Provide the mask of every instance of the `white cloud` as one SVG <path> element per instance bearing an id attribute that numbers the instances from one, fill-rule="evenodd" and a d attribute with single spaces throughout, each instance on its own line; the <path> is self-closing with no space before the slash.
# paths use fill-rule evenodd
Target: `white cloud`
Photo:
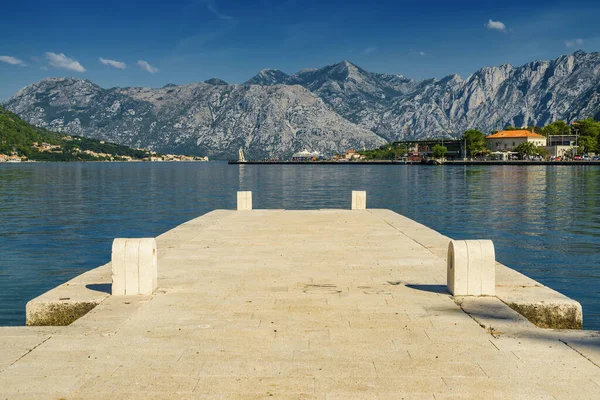
<path id="1" fill-rule="evenodd" d="M 222 13 L 218 11 L 216 4 L 214 0 L 204 0 L 203 2 L 205 3 L 209 11 L 219 18 L 220 19 L 234 19 L 233 17 Z"/>
<path id="2" fill-rule="evenodd" d="M 566 40 L 565 42 L 565 46 L 568 48 L 572 48 L 576 47 L 581 46 L 584 44 L 584 40 L 580 38 L 576 38 L 578 39 Z"/>
<path id="3" fill-rule="evenodd" d="M 501 31 L 505 32 L 506 30 L 506 26 L 503 22 L 499 21 L 493 21 L 491 18 L 485 26 L 489 29 Z"/>
<path id="4" fill-rule="evenodd" d="M 426 54 L 426 53 L 422 51 L 420 52 L 419 53 L 420 56 L 425 56 Z"/>
<path id="5" fill-rule="evenodd" d="M 159 69 L 152 66 L 147 62 L 143 60 L 139 60 L 137 63 L 138 66 L 148 72 L 153 74 L 159 72 Z"/>
<path id="6" fill-rule="evenodd" d="M 106 65 L 111 66 L 118 69 L 126 69 L 126 64 L 123 62 L 108 59 L 100 58 L 99 57 L 99 61 L 103 64 Z"/>
<path id="7" fill-rule="evenodd" d="M 26 66 L 26 64 L 21 60 L 17 58 L 10 56 L 0 56 L 0 62 L 9 63 L 7 64 L 15 65 Z"/>
<path id="8" fill-rule="evenodd" d="M 49 61 L 49 64 L 54 67 L 59 68 L 65 69 L 81 73 L 86 72 L 86 69 L 78 62 L 66 56 L 62 53 L 59 54 L 51 52 L 46 52 L 46 56 Z"/>
<path id="9" fill-rule="evenodd" d="M 373 53 L 376 49 L 375 47 L 369 47 L 365 49 L 362 52 L 363 55 L 368 55 Z"/>

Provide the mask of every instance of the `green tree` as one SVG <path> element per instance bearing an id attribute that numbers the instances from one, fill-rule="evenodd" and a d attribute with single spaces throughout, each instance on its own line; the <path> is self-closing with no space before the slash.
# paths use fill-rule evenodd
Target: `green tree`
<path id="1" fill-rule="evenodd" d="M 464 133 L 463 138 L 466 142 L 466 146 L 468 155 L 472 157 L 482 153 L 486 151 L 485 135 L 479 130 L 470 129 Z"/>
<path id="2" fill-rule="evenodd" d="M 142 159 L 147 156 L 146 152 L 133 149 L 112 143 L 101 143 L 99 140 L 81 137 L 64 135 L 31 125 L 12 113 L 0 106 L 0 154 L 10 154 L 15 153 L 20 156 L 25 156 L 31 160 L 48 161 L 63 161 L 94 160 L 98 158 L 78 151 L 90 150 L 102 153 L 131 156 L 137 159 Z M 41 152 L 36 149 L 35 142 L 39 144 L 44 143 L 61 146 L 59 151 Z"/>
<path id="3" fill-rule="evenodd" d="M 439 144 L 437 144 L 432 148 L 433 156 L 436 158 L 443 158 L 448 151 L 446 147 Z"/>
<path id="4" fill-rule="evenodd" d="M 570 126 L 564 121 L 556 121 L 542 128 L 542 134 L 547 137 L 551 135 L 565 135 L 570 134 Z"/>
<path id="5" fill-rule="evenodd" d="M 398 159 L 402 157 L 407 153 L 408 149 L 407 145 L 405 144 L 394 144 L 394 158 L 397 159 Z"/>
<path id="6" fill-rule="evenodd" d="M 545 159 L 549 156 L 548 150 L 543 146 L 538 146 L 536 149 L 538 155 L 539 155 Z"/>
<path id="7" fill-rule="evenodd" d="M 573 126 L 576 132 L 580 135 L 579 140 L 579 152 L 582 153 L 597 152 L 600 148 L 600 122 L 594 121 L 592 118 L 584 120 L 575 122 Z"/>
<path id="8" fill-rule="evenodd" d="M 510 131 L 511 130 L 525 130 L 536 133 L 541 134 L 542 134 L 542 128 L 537 126 L 530 125 L 526 127 L 521 127 L 507 126 L 504 130 Z"/>
<path id="9" fill-rule="evenodd" d="M 590 136 L 582 136 L 579 138 L 578 145 L 578 154 L 583 154 L 587 153 L 594 152 L 596 151 L 597 145 L 598 143 L 596 139 Z"/>
<path id="10" fill-rule="evenodd" d="M 522 143 L 518 145 L 515 149 L 519 154 L 521 156 L 531 156 L 539 154 L 537 146 L 536 146 L 531 142 L 522 142 Z"/>

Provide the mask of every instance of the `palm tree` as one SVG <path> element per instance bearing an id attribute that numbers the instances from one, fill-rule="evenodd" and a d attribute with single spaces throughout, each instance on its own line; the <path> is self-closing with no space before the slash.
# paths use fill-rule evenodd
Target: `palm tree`
<path id="1" fill-rule="evenodd" d="M 537 147 L 534 143 L 530 142 L 522 142 L 522 143 L 518 145 L 515 149 L 519 154 L 521 157 L 526 156 L 531 156 L 536 155 L 539 153 Z"/>

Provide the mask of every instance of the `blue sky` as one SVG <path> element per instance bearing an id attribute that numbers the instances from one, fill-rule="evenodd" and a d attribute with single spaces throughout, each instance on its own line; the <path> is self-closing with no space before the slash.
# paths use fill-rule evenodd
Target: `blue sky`
<path id="1" fill-rule="evenodd" d="M 5 100 L 22 87 L 49 76 L 72 76 L 90 79 L 103 87 L 126 86 L 144 86 L 159 87 L 169 83 L 183 84 L 219 77 L 231 83 L 242 83 L 263 68 L 278 68 L 289 74 L 304 68 L 320 67 L 347 59 L 370 71 L 400 74 L 417 79 L 444 76 L 455 72 L 464 77 L 484 66 L 508 63 L 516 65 L 539 59 L 549 59 L 581 49 L 587 52 L 600 51 L 599 1 L 426 1 L 248 0 L 174 0 L 169 2 L 149 0 L 142 2 L 119 0 L 89 2 L 73 1 L 22 1 L 4 2 L 0 16 L 0 100 Z"/>

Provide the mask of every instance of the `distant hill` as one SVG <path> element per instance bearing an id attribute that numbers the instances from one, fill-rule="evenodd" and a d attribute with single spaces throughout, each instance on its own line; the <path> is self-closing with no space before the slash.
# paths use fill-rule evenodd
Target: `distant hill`
<path id="1" fill-rule="evenodd" d="M 0 106 L 0 155 L 25 157 L 30 160 L 39 161 L 88 161 L 113 160 L 141 160 L 150 156 L 147 151 L 137 150 L 124 146 L 99 140 L 56 133 L 29 124 L 13 113 Z"/>
<path id="2" fill-rule="evenodd" d="M 21 90 L 6 103 L 6 107 L 31 123 L 64 133 L 100 139 L 133 147 L 142 147 L 161 152 L 208 156 L 219 159 L 237 158 L 240 147 L 249 159 L 285 157 L 305 148 L 325 154 L 353 149 L 372 148 L 386 143 L 381 137 L 348 121 L 334 111 L 320 98 L 301 85 L 219 85 L 203 83 L 157 88 L 119 88 L 103 89 L 89 80 L 70 78 L 48 78 Z"/>
<path id="3" fill-rule="evenodd" d="M 277 69 L 265 69 L 242 85 L 229 85 L 218 79 L 185 85 L 171 85 L 161 88 L 118 88 L 104 89 L 89 80 L 69 78 L 48 78 L 23 88 L 6 102 L 5 106 L 32 124 L 64 133 L 101 139 L 134 147 L 142 147 L 162 152 L 209 155 L 213 158 L 236 158 L 240 147 L 250 159 L 288 157 L 295 152 L 305 149 L 326 154 L 341 153 L 351 149 L 374 148 L 391 141 L 460 136 L 470 128 L 489 133 L 511 126 L 543 126 L 558 120 L 572 121 L 600 117 L 600 53 L 577 52 L 548 61 L 536 61 L 520 66 L 503 65 L 483 68 L 464 79 L 457 75 L 418 81 L 400 75 L 369 72 L 348 61 L 315 69 L 302 70 L 291 76 Z"/>

